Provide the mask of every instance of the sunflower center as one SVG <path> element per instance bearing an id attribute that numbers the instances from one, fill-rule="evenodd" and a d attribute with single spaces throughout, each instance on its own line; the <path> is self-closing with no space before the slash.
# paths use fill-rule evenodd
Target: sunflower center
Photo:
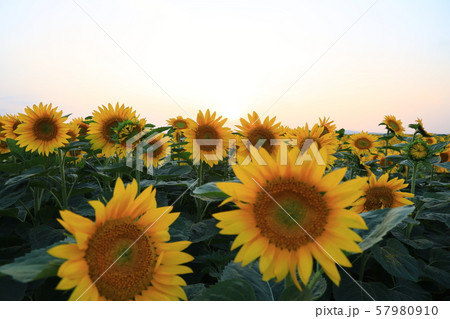
<path id="1" fill-rule="evenodd" d="M 395 131 L 399 130 L 399 126 L 398 125 L 395 121 L 389 120 L 388 123 L 389 126 Z"/>
<path id="2" fill-rule="evenodd" d="M 312 187 L 302 182 L 291 180 L 281 180 L 273 182 L 267 182 L 265 189 L 267 193 L 263 191 L 259 193 L 254 208 L 254 212 L 257 225 L 261 230 L 261 234 L 270 240 L 270 242 L 282 249 L 295 250 L 304 245 L 312 241 L 311 237 L 316 238 L 321 235 L 327 222 L 328 213 L 328 209 L 322 195 Z"/>
<path id="3" fill-rule="evenodd" d="M 394 196 L 393 191 L 389 188 L 382 186 L 380 187 L 374 187 L 367 190 L 366 195 L 366 201 L 364 207 L 366 211 L 376 210 L 383 208 L 389 208 L 393 206 L 394 200 Z"/>
<path id="4" fill-rule="evenodd" d="M 152 276 L 156 263 L 158 257 L 154 248 L 151 243 L 150 237 L 145 235 L 139 238 L 144 233 L 145 229 L 130 218 L 126 217 L 107 221 L 98 228 L 94 235 L 90 238 L 86 252 L 85 258 L 89 266 L 89 275 L 92 281 L 97 280 L 96 285 L 100 294 L 110 300 L 129 300 L 144 290 L 151 284 Z"/>
<path id="5" fill-rule="evenodd" d="M 174 124 L 175 127 L 179 129 L 183 129 L 187 127 L 186 122 L 182 121 L 176 121 Z"/>
<path id="6" fill-rule="evenodd" d="M 152 156 L 154 159 L 159 158 L 159 156 L 163 153 L 164 149 L 163 144 L 156 148 L 156 144 L 162 139 L 159 138 L 155 138 L 148 142 L 149 148 L 151 147 L 153 152 L 152 155 Z"/>
<path id="7" fill-rule="evenodd" d="M 199 139 L 218 139 L 219 137 L 217 130 L 213 127 L 209 125 L 202 125 L 198 127 L 196 134 L 196 138 Z M 215 151 L 216 147 L 215 145 L 200 145 L 200 150 L 203 151 L 210 152 Z"/>
<path id="8" fill-rule="evenodd" d="M 6 149 L 8 149 L 8 145 L 7 144 L 4 140 L 0 140 L 0 149 L 8 150 Z"/>
<path id="9" fill-rule="evenodd" d="M 84 123 L 80 123 L 78 124 L 80 129 L 79 132 L 79 136 L 85 136 L 87 134 L 89 127 L 89 125 Z"/>
<path id="10" fill-rule="evenodd" d="M 441 160 L 439 161 L 442 163 L 448 162 L 449 160 L 449 153 L 445 152 L 444 153 L 440 153 L 439 155 Z"/>
<path id="11" fill-rule="evenodd" d="M 70 137 L 69 141 L 71 142 L 76 140 L 77 139 L 77 135 L 76 131 L 72 130 L 69 130 L 67 133 L 67 135 L 71 136 Z"/>
<path id="12" fill-rule="evenodd" d="M 270 144 L 270 141 L 275 138 L 275 137 L 271 130 L 263 127 L 256 127 L 249 131 L 248 136 L 249 141 L 253 144 L 251 145 L 255 145 L 261 140 L 265 140 L 263 144 L 262 145 L 263 148 L 267 150 L 267 152 L 272 153 L 274 146 Z"/>
<path id="13" fill-rule="evenodd" d="M 104 123 L 102 132 L 103 138 L 109 142 L 110 143 L 115 143 L 113 136 L 115 132 L 114 133 L 114 128 L 117 127 L 122 120 L 122 119 L 118 117 L 115 117 L 110 119 Z"/>
<path id="14" fill-rule="evenodd" d="M 370 149 L 370 148 L 372 145 L 371 141 L 366 138 L 363 137 L 356 140 L 355 143 L 356 147 L 360 149 Z"/>
<path id="15" fill-rule="evenodd" d="M 47 141 L 53 140 L 57 135 L 58 131 L 58 129 L 55 122 L 50 118 L 44 117 L 46 118 L 41 118 L 39 119 L 34 123 L 33 130 L 35 137 L 40 140 Z"/>

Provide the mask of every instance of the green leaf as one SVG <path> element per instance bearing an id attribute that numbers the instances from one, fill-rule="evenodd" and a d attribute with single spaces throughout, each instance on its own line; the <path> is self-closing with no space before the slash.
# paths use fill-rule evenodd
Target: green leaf
<path id="1" fill-rule="evenodd" d="M 435 163 L 432 165 L 437 166 L 450 170 L 450 162 L 445 162 L 443 163 Z"/>
<path id="2" fill-rule="evenodd" d="M 365 212 L 360 214 L 362 216 L 370 230 L 358 231 L 364 240 L 359 244 L 362 250 L 366 250 L 382 240 L 383 236 L 389 231 L 402 222 L 408 215 L 414 211 L 415 207 L 413 206 L 404 206 L 400 207 L 391 209 L 382 209 L 374 211 Z"/>
<path id="3" fill-rule="evenodd" d="M 58 244 L 67 243 L 69 240 L 65 240 L 54 245 L 39 249 L 33 250 L 23 256 L 16 258 L 12 263 L 0 266 L 0 273 L 10 276 L 16 280 L 25 283 L 44 278 L 55 276 L 59 267 L 63 262 L 63 260 L 54 257 L 48 254 L 47 250 Z"/>
<path id="4" fill-rule="evenodd" d="M 193 169 L 189 166 L 185 165 L 181 166 L 171 165 L 165 165 L 160 168 L 154 170 L 154 175 L 155 177 L 156 175 L 159 180 L 163 179 L 176 178 L 180 178 L 181 176 L 189 174 L 192 170 Z"/>
<path id="5" fill-rule="evenodd" d="M 15 184 L 20 183 L 29 179 L 32 177 L 38 176 L 44 173 L 46 169 L 42 166 L 36 166 L 22 172 L 21 174 L 10 179 L 6 181 L 5 185 L 11 185 Z"/>
<path id="6" fill-rule="evenodd" d="M 25 210 L 21 210 L 16 207 L 12 208 L 4 209 L 0 210 L 0 216 L 11 217 L 15 218 L 23 222 L 25 221 L 26 217 L 26 212 Z"/>
<path id="7" fill-rule="evenodd" d="M 202 293 L 205 288 L 205 285 L 201 283 L 196 283 L 198 284 L 194 284 L 185 286 L 182 287 L 186 294 L 188 300 L 192 300 L 194 299 Z"/>
<path id="8" fill-rule="evenodd" d="M 432 280 L 436 282 L 437 284 L 442 286 L 448 289 L 450 289 L 450 273 L 447 271 L 434 266 L 432 263 L 428 264 L 421 260 L 419 260 L 420 273 L 420 277 L 424 277 Z"/>
<path id="9" fill-rule="evenodd" d="M 215 301 L 251 301 L 256 300 L 254 291 L 251 285 L 247 282 L 241 279 L 233 279 L 231 280 L 227 280 L 221 281 L 205 289 L 197 296 L 192 300 Z"/>
<path id="10" fill-rule="evenodd" d="M 189 241 L 193 242 L 194 243 L 200 242 L 210 238 L 217 234 L 220 230 L 216 227 L 217 221 L 217 220 L 213 218 L 209 219 L 207 219 L 191 225 L 189 231 Z"/>
<path id="11" fill-rule="evenodd" d="M 303 290 L 301 291 L 297 288 L 290 277 L 286 277 L 285 282 L 286 280 L 286 287 L 283 291 L 279 299 L 277 300 L 286 301 L 307 301 L 316 300 L 320 298 L 325 292 L 327 288 L 327 283 L 324 277 L 321 275 L 315 284 L 315 285 L 311 290 L 307 287 L 303 287 Z"/>
<path id="12" fill-rule="evenodd" d="M 391 300 L 400 301 L 426 301 L 431 300 L 431 295 L 426 291 L 418 284 L 411 281 L 399 279 L 395 287 L 391 291 Z"/>
<path id="13" fill-rule="evenodd" d="M 217 187 L 216 182 L 210 182 L 195 188 L 193 191 L 193 196 L 202 200 L 211 202 L 218 201 L 222 201 L 229 197 L 228 195 L 223 192 Z"/>
<path id="14" fill-rule="evenodd" d="M 221 280 L 231 280 L 237 278 L 247 281 L 253 288 L 255 292 L 256 300 L 261 301 L 272 301 L 276 300 L 281 290 L 284 286 L 282 282 L 276 283 L 272 281 L 268 282 L 262 280 L 262 276 L 259 270 L 259 267 L 257 262 L 251 264 L 244 267 L 239 263 L 230 262 L 228 265 L 226 265 L 222 273 Z"/>
<path id="15" fill-rule="evenodd" d="M 26 284 L 17 281 L 7 276 L 1 276 L 0 279 L 0 300 L 3 301 L 19 301 L 23 299 L 27 286 Z"/>
<path id="16" fill-rule="evenodd" d="M 7 185 L 6 187 L 2 187 L 0 191 L 0 209 L 2 209 L 6 208 L 15 204 L 17 200 L 21 198 L 22 196 L 26 191 L 28 187 L 28 182 L 23 182 L 25 183 L 19 183 L 11 185 Z"/>
<path id="17" fill-rule="evenodd" d="M 379 245 L 373 246 L 371 250 L 376 261 L 390 274 L 396 277 L 402 278 L 416 282 L 418 281 L 419 273 L 419 266 L 417 260 L 409 254 L 409 252 L 397 239 L 388 239 L 386 246 L 380 247 Z"/>

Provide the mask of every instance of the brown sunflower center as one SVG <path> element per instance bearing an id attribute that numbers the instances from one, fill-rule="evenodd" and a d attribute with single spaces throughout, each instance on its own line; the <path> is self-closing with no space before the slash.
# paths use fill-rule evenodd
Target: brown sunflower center
<path id="1" fill-rule="evenodd" d="M 145 235 L 139 238 L 145 230 L 133 220 L 127 217 L 124 218 L 107 221 L 98 228 L 94 235 L 90 238 L 86 252 L 85 258 L 89 266 L 89 275 L 92 281 L 98 280 L 95 284 L 100 294 L 110 300 L 129 300 L 144 290 L 151 284 L 152 276 L 156 263 L 158 257 L 154 248 L 151 243 L 150 237 Z M 136 241 L 136 242 L 130 249 L 129 247 Z"/>
<path id="2" fill-rule="evenodd" d="M 58 133 L 58 127 L 53 119 L 52 119 L 48 117 L 37 119 L 33 126 L 33 130 L 35 138 L 40 140 L 47 141 L 53 140 L 57 135 Z"/>
<path id="3" fill-rule="evenodd" d="M 442 163 L 448 162 L 449 160 L 449 154 L 448 152 L 444 152 L 439 154 L 441 160 L 439 161 Z"/>
<path id="4" fill-rule="evenodd" d="M 77 138 L 77 132 L 73 130 L 69 130 L 67 133 L 67 136 L 68 134 L 70 138 L 69 141 L 71 142 L 76 140 Z"/>
<path id="5" fill-rule="evenodd" d="M 122 120 L 122 119 L 118 117 L 115 117 L 110 119 L 103 124 L 102 131 L 103 138 L 109 142 L 109 143 L 113 143 L 115 142 L 113 138 L 114 133 L 114 128 L 117 127 Z"/>
<path id="6" fill-rule="evenodd" d="M 327 206 L 321 194 L 312 187 L 302 182 L 291 180 L 282 180 L 274 182 L 268 182 L 265 187 L 267 193 L 263 191 L 259 193 L 254 207 L 254 212 L 257 225 L 261 230 L 261 234 L 270 240 L 270 242 L 282 249 L 295 250 L 304 245 L 312 241 L 311 237 L 316 238 L 321 235 L 327 222 L 328 212 Z"/>
<path id="7" fill-rule="evenodd" d="M 213 127 L 209 125 L 202 125 L 198 127 L 196 134 L 196 138 L 199 139 L 218 139 L 220 138 L 218 133 L 216 129 Z M 202 151 L 211 152 L 216 150 L 216 146 L 214 145 L 200 145 L 200 150 Z"/>
<path id="8" fill-rule="evenodd" d="M 394 195 L 392 189 L 384 186 L 378 187 L 373 187 L 366 191 L 366 201 L 364 205 L 365 211 L 369 211 L 384 208 L 389 208 L 393 206 L 394 202 Z"/>
<path id="9" fill-rule="evenodd" d="M 363 137 L 355 140 L 355 146 L 359 149 L 364 149 L 362 150 L 370 149 L 372 145 L 372 142 L 368 139 L 364 137 Z"/>
<path id="10" fill-rule="evenodd" d="M 0 149 L 7 150 L 8 150 L 8 146 L 6 142 L 7 141 L 1 140 L 0 141 Z"/>
<path id="11" fill-rule="evenodd" d="M 159 156 L 163 153 L 164 149 L 163 145 L 158 145 L 160 146 L 156 148 L 156 144 L 162 139 L 160 138 L 155 138 L 148 142 L 149 147 L 152 147 L 152 152 L 153 150 L 152 156 L 154 159 L 159 158 Z"/>
<path id="12" fill-rule="evenodd" d="M 248 134 L 248 138 L 252 145 L 256 145 L 260 140 L 265 140 L 262 146 L 270 155 L 274 149 L 274 145 L 271 145 L 270 142 L 273 139 L 275 139 L 275 136 L 271 130 L 264 127 L 256 127 L 252 129 L 251 129 Z"/>
<path id="13" fill-rule="evenodd" d="M 85 136 L 87 134 L 89 127 L 89 125 L 85 123 L 82 123 L 82 122 L 78 124 L 79 128 L 80 128 L 79 132 L 79 136 Z"/>

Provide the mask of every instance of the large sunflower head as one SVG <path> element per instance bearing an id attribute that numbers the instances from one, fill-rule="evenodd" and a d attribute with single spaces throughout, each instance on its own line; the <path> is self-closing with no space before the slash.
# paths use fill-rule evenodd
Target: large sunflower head
<path id="1" fill-rule="evenodd" d="M 116 131 L 114 129 L 118 127 L 120 123 L 129 120 L 136 121 L 136 116 L 135 111 L 133 111 L 131 107 L 126 107 L 123 105 L 119 106 L 118 102 L 114 108 L 110 103 L 108 106 L 102 106 L 98 108 L 98 110 L 93 112 L 93 121 L 88 130 L 88 135 L 87 137 L 91 142 L 93 149 L 98 149 L 102 150 L 101 154 L 107 157 L 122 153 L 120 147 L 121 144 L 115 140 Z"/>
<path id="2" fill-rule="evenodd" d="M 122 181 L 118 178 L 112 199 L 105 205 L 99 201 L 88 202 L 95 210 L 95 222 L 70 211 L 65 210 L 60 212 L 61 216 L 58 220 L 66 230 L 74 236 L 76 243 L 59 245 L 49 250 L 49 254 L 66 260 L 58 270 L 58 276 L 62 278 L 56 289 L 65 290 L 74 289 L 69 300 L 171 300 L 186 299 L 186 295 L 180 286 L 186 285 L 185 281 L 178 275 L 192 272 L 191 268 L 181 265 L 194 259 L 182 251 L 189 246 L 190 242 L 184 241 L 168 243 L 170 236 L 168 231 L 169 227 L 178 217 L 180 213 L 170 213 L 172 207 L 157 207 L 154 188 L 149 187 L 136 197 L 138 188 L 135 180 L 125 187 Z"/>
<path id="3" fill-rule="evenodd" d="M 361 133 L 351 135 L 350 140 L 350 144 L 355 154 L 362 156 L 372 154 L 377 152 L 377 147 L 379 147 L 379 143 L 377 142 L 378 138 L 374 135 L 369 134 L 366 132 L 362 131 Z"/>
<path id="4" fill-rule="evenodd" d="M 275 123 L 277 117 L 270 118 L 267 116 L 263 122 L 255 111 L 253 114 L 248 114 L 248 121 L 242 118 L 240 119 L 241 125 L 235 125 L 239 129 L 237 132 L 245 137 L 240 141 L 248 140 L 249 144 L 266 149 L 269 154 L 274 155 L 276 151 L 277 147 L 271 144 L 271 140 L 276 139 L 281 139 L 285 131 L 281 126 L 281 123 Z M 238 148 L 239 155 L 245 157 L 249 154 L 248 147 L 242 144 Z"/>
<path id="5" fill-rule="evenodd" d="M 427 142 L 422 139 L 418 138 L 416 138 L 416 139 L 412 141 L 405 146 L 406 156 L 408 159 L 414 162 L 418 162 L 425 161 L 432 157 L 433 155 L 431 150 L 430 147 Z"/>
<path id="6" fill-rule="evenodd" d="M 78 125 L 79 129 L 79 133 L 78 137 L 85 137 L 87 134 L 89 129 L 89 125 L 85 119 L 81 117 L 77 117 L 79 118 L 74 118 L 70 123 L 70 124 L 74 123 Z"/>
<path id="7" fill-rule="evenodd" d="M 20 124 L 22 123 L 17 115 L 11 115 L 7 114 L 3 119 L 4 126 L 3 127 L 3 134 L 4 132 L 6 138 L 15 139 L 17 139 L 18 135 L 15 131 Z"/>
<path id="8" fill-rule="evenodd" d="M 301 289 L 297 279 L 297 270 L 303 283 L 308 283 L 313 267 L 313 259 L 317 260 L 331 280 L 339 286 L 340 276 L 335 263 L 351 268 L 350 262 L 342 251 L 361 252 L 360 247 L 354 242 L 363 240 L 349 228 L 367 229 L 364 220 L 356 213 L 345 209 L 362 195 L 361 188 L 366 182 L 366 178 L 360 178 L 340 183 L 346 172 L 345 168 L 335 170 L 324 176 L 326 165 L 317 165 L 316 161 L 306 161 L 301 165 L 296 165 L 300 151 L 297 147 L 289 151 L 287 165 L 281 165 L 263 149 L 259 150 L 267 165 L 258 165 L 253 162 L 246 166 L 234 165 L 233 171 L 242 183 L 224 182 L 216 185 L 230 197 L 223 203 L 232 201 L 237 205 L 237 209 L 212 215 L 221 222 L 217 224 L 222 234 L 237 235 L 230 249 L 241 247 L 234 260 L 246 265 L 259 257 L 259 267 L 265 281 L 275 277 L 278 282 L 289 273 L 299 289 Z M 322 150 L 321 153 L 326 157 L 326 151 Z"/>
<path id="9" fill-rule="evenodd" d="M 411 198 L 415 196 L 411 193 L 403 192 L 398 191 L 408 186 L 408 184 L 405 184 L 403 179 L 396 178 L 389 180 L 389 174 L 387 173 L 377 179 L 375 175 L 371 174 L 367 184 L 365 184 L 363 188 L 363 196 L 354 204 L 353 210 L 358 213 L 386 208 L 392 208 L 414 204 L 409 200 L 405 198 L 407 197 Z"/>
<path id="10" fill-rule="evenodd" d="M 188 128 L 183 130 L 183 133 L 186 138 L 186 150 L 191 153 L 191 157 L 196 165 L 198 162 L 203 161 L 212 166 L 225 157 L 228 149 L 229 140 L 233 137 L 229 128 L 223 126 L 227 120 L 226 118 L 222 118 L 222 116 L 216 117 L 216 112 L 211 114 L 209 109 L 204 114 L 201 110 L 198 113 L 196 122 L 192 121 L 188 123 Z M 199 153 L 196 149 L 194 143 L 198 143 L 199 149 Z M 215 140 L 210 143 L 206 140 Z M 216 147 L 222 148 L 217 151 Z M 216 144 L 214 143 L 218 141 L 222 141 Z M 202 143 L 208 144 L 203 146 Z"/>
<path id="11" fill-rule="evenodd" d="M 17 138 L 18 145 L 22 147 L 26 146 L 26 151 L 33 151 L 37 150 L 39 154 L 43 154 L 47 155 L 56 151 L 57 148 L 65 145 L 69 137 L 67 134 L 68 128 L 65 122 L 66 118 L 62 116 L 62 111 L 57 112 L 57 107 L 53 108 L 52 104 L 44 105 L 40 102 L 39 106 L 33 105 L 32 109 L 28 106 L 25 110 L 26 114 L 19 114 L 19 118 L 22 123 L 18 125 L 17 129 L 14 132 L 19 135 Z"/>
<path id="12" fill-rule="evenodd" d="M 396 135 L 400 135 L 400 136 L 404 135 L 404 128 L 402 125 L 402 121 L 395 118 L 395 116 L 390 115 L 386 115 L 383 122 L 381 123 L 384 123 L 390 131 L 391 131 Z"/>
<path id="13" fill-rule="evenodd" d="M 335 133 L 331 133 L 323 134 L 325 128 L 315 124 L 310 130 L 307 123 L 304 127 L 299 127 L 293 130 L 286 136 L 297 141 L 297 147 L 301 150 L 305 144 L 306 140 L 311 140 L 316 143 L 319 150 L 325 149 L 327 156 L 327 165 L 331 166 L 336 159 L 333 155 L 337 150 L 338 144 L 338 140 L 334 134 Z"/>

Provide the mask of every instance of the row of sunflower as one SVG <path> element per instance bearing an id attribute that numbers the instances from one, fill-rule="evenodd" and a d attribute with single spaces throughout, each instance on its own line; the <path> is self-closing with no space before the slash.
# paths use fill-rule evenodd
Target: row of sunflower
<path id="1" fill-rule="evenodd" d="M 0 285 L 15 287 L 27 283 L 16 299 L 46 299 L 39 289 L 53 296 L 53 288 L 61 292 L 56 298 L 75 300 L 251 300 L 347 299 L 341 295 L 353 284 L 359 285 L 362 299 L 383 298 L 397 299 L 405 285 L 422 296 L 439 297 L 449 282 L 437 282 L 434 292 L 428 292 L 420 282 L 431 280 L 432 255 L 441 254 L 441 234 L 449 226 L 447 217 L 438 215 L 448 203 L 448 136 L 427 133 L 420 118 L 410 126 L 415 133 L 407 136 L 401 121 L 387 115 L 381 124 L 387 129 L 385 134 L 360 133 L 348 135 L 326 117 L 312 126 L 290 128 L 269 117 L 263 119 L 255 112 L 242 119 L 234 132 L 226 126 L 226 119 L 209 111 L 199 111 L 196 120 L 178 116 L 168 120 L 168 126 L 156 128 L 138 115 L 132 108 L 117 104 L 99 107 L 90 117 L 71 120 L 55 107 L 41 104 L 25 108 L 25 114 L 0 117 L 1 173 L 1 194 L 6 198 L 0 206 L 0 227 L 8 228 L 7 238 L 15 238 L 19 250 L 12 252 L 10 242 L 0 248 L 8 253 L 2 261 Z M 143 159 L 145 165 L 156 168 L 149 174 L 130 164 L 129 156 Z M 142 141 L 152 150 L 152 157 L 144 156 L 137 150 Z M 220 144 L 195 145 L 197 140 L 221 140 Z M 392 266 L 397 257 L 414 264 Z M 384 281 L 383 272 L 396 277 L 393 283 Z"/>

